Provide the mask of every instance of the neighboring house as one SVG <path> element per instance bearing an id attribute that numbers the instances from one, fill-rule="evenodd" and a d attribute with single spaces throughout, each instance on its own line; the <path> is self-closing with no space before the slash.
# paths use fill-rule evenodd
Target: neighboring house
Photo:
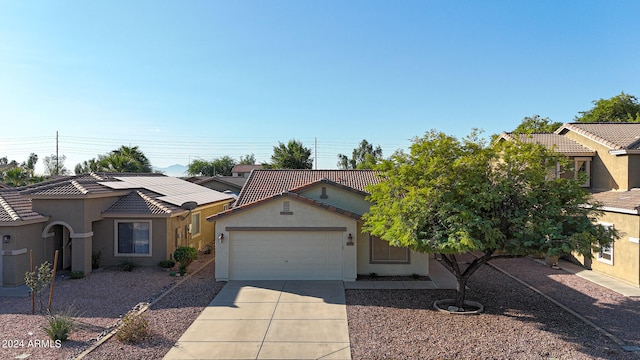
<path id="1" fill-rule="evenodd" d="M 238 164 L 240 165 L 235 165 L 232 170 L 232 176 L 235 177 L 239 177 L 248 178 L 250 174 L 253 170 L 258 170 L 262 169 L 262 165 L 256 165 Z"/>
<path id="2" fill-rule="evenodd" d="M 604 214 L 598 222 L 618 229 L 622 237 L 611 246 L 596 254 L 593 260 L 585 259 L 576 255 L 576 260 L 586 267 L 602 273 L 610 275 L 634 285 L 640 287 L 640 208 L 640 123 L 566 123 L 553 134 L 522 134 L 517 136 L 523 141 L 540 143 L 574 160 L 575 172 L 567 172 L 557 166 L 556 176 L 571 177 L 577 172 L 584 172 L 589 176 L 585 185 L 593 194 L 593 198 L 601 203 Z M 513 140 L 516 135 L 503 133 L 499 139 Z"/>
<path id="3" fill-rule="evenodd" d="M 246 177 L 222 176 L 196 176 L 192 177 L 186 178 L 184 180 L 203 186 L 216 191 L 231 193 L 235 195 L 239 194 L 243 186 L 246 181 Z"/>
<path id="4" fill-rule="evenodd" d="M 428 275 L 428 255 L 411 251 L 406 248 L 393 247 L 387 242 L 362 231 L 361 215 L 368 211 L 370 204 L 366 199 L 366 186 L 380 181 L 377 172 L 369 170 L 255 170 L 251 174 L 232 208 L 206 219 L 216 222 L 216 280 L 295 279 L 334 280 L 355 281 L 358 274 L 399 275 Z"/>
<path id="5" fill-rule="evenodd" d="M 169 259 L 177 246 L 191 246 L 202 248 L 214 241 L 215 224 L 204 221 L 206 217 L 221 211 L 234 200 L 233 196 L 205 188 L 179 179 L 158 174 L 86 174 L 56 179 L 15 189 L 0 189 L 0 251 L 0 286 L 13 286 L 22 284 L 25 272 L 29 270 L 29 253 L 33 252 L 33 260 L 36 265 L 46 261 L 53 263 L 55 250 L 59 250 L 58 268 L 89 273 L 92 268 L 92 254 L 100 252 L 100 265 L 111 266 L 129 258 L 141 266 L 156 266 L 159 261 Z"/>

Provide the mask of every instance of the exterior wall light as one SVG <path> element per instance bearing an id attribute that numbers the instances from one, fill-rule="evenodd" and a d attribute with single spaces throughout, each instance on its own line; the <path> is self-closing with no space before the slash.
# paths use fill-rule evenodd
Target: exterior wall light
<path id="1" fill-rule="evenodd" d="M 220 241 L 220 243 L 223 243 L 224 238 L 224 234 L 223 233 L 219 233 L 221 234 L 218 236 L 218 238 Z"/>
<path id="2" fill-rule="evenodd" d="M 348 237 L 348 242 L 345 244 L 348 246 L 352 246 L 354 245 L 353 238 L 352 234 L 350 233 L 349 232 L 347 239 Z"/>
<path id="3" fill-rule="evenodd" d="M 9 243 L 10 241 L 11 236 L 9 235 L 4 235 L 2 236 L 3 242 L 4 243 Z"/>

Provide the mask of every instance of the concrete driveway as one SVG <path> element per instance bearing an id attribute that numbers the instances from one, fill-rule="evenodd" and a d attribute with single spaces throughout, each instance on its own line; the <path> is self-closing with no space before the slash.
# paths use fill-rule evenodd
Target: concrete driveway
<path id="1" fill-rule="evenodd" d="M 187 330 L 164 358 L 165 360 L 186 359 L 351 359 L 343 281 L 230 281 Z"/>

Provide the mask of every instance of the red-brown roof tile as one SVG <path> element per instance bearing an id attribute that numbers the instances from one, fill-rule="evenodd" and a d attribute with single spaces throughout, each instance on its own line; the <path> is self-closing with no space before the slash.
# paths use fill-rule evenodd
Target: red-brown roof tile
<path id="1" fill-rule="evenodd" d="M 40 220 L 46 220 L 46 217 L 32 210 L 31 200 L 20 195 L 18 191 L 12 190 L 5 191 L 0 191 L 0 223 L 10 223 Z"/>
<path id="2" fill-rule="evenodd" d="M 640 149 L 640 123 L 567 123 L 560 127 L 555 133 L 563 135 L 568 131 L 573 131 L 608 147 L 613 150 L 636 150 Z"/>

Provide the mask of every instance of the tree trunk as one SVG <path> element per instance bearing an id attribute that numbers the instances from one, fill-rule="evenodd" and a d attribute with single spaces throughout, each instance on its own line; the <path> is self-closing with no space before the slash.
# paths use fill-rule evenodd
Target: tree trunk
<path id="1" fill-rule="evenodd" d="M 457 280 L 456 290 L 457 292 L 456 297 L 456 301 L 455 306 L 460 308 L 464 307 L 464 302 L 466 294 L 466 286 L 468 279 L 468 277 L 458 276 L 456 276 Z"/>

